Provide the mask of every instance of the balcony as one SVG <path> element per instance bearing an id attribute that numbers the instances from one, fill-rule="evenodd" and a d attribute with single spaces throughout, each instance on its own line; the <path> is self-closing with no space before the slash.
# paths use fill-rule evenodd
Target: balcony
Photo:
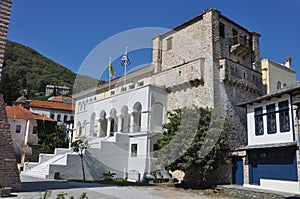
<path id="1" fill-rule="evenodd" d="M 243 89 L 257 93 L 261 94 L 262 80 L 262 74 L 254 70 L 253 69 L 228 59 L 220 59 L 220 80 L 228 84 L 235 85 Z"/>
<path id="2" fill-rule="evenodd" d="M 243 37 L 239 35 L 237 35 L 232 38 L 231 37 L 230 48 L 230 53 L 234 54 L 241 57 L 245 56 L 251 53 L 251 42 L 250 38 Z"/>

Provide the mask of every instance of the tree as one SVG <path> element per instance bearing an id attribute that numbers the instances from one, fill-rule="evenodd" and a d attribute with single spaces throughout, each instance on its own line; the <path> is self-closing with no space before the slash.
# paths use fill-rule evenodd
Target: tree
<path id="1" fill-rule="evenodd" d="M 84 165 L 84 161 L 83 156 L 84 158 L 84 153 L 88 146 L 88 141 L 83 137 L 79 139 L 74 141 L 73 143 L 72 141 L 71 147 L 72 147 L 74 152 L 76 152 L 79 156 L 81 160 L 81 164 L 83 177 L 83 181 L 85 182 L 85 174 Z"/>
<path id="2" fill-rule="evenodd" d="M 4 93 L 4 100 L 7 105 L 12 105 L 12 102 L 16 100 L 20 95 L 20 88 L 17 75 L 11 74 L 13 75 L 9 75 L 5 73 L 4 72 L 1 78 L 2 78 L 0 84 L 0 91 L 3 95 Z"/>
<path id="3" fill-rule="evenodd" d="M 204 108 L 188 108 L 178 109 L 168 113 L 168 122 L 163 127 L 163 136 L 157 143 L 159 148 L 158 155 L 158 163 L 168 170 L 181 170 L 185 172 L 185 182 L 189 185 L 193 184 L 199 187 L 205 187 L 209 186 L 209 174 L 221 164 L 224 163 L 225 159 L 224 153 L 228 143 L 226 133 L 229 130 L 224 118 L 220 117 L 220 114 L 215 110 Z"/>
<path id="4" fill-rule="evenodd" d="M 55 122 L 45 121 L 38 120 L 37 123 L 38 124 L 37 129 L 39 141 L 39 147 L 41 152 L 46 153 L 54 153 L 55 148 L 68 148 L 68 143 L 64 127 L 62 126 L 57 126 Z"/>

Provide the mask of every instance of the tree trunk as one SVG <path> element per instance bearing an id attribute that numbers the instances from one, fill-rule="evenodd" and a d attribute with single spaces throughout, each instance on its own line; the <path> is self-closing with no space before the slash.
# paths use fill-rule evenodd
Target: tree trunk
<path id="1" fill-rule="evenodd" d="M 85 183 L 85 173 L 84 166 L 83 157 L 81 157 L 81 163 L 83 176 L 83 180 Z"/>

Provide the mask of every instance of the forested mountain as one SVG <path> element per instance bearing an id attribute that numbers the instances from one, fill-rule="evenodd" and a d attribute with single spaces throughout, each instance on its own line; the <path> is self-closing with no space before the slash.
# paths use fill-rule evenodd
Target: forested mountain
<path id="1" fill-rule="evenodd" d="M 73 90 L 73 85 L 76 77 L 75 73 L 63 66 L 45 57 L 33 49 L 12 41 L 7 41 L 5 52 L 3 69 L 2 74 L 2 80 L 0 84 L 0 92 L 4 93 L 4 97 L 7 103 L 11 105 L 11 101 L 16 100 L 17 97 L 23 95 L 22 90 L 28 88 L 29 92 L 28 91 L 27 97 L 31 98 L 36 97 L 39 92 L 41 96 L 45 91 L 45 86 L 48 84 L 71 87 L 71 93 Z M 81 88 L 76 88 L 80 90 L 95 85 L 95 79 L 85 76 L 84 78 L 80 78 L 83 82 L 80 83 Z"/>

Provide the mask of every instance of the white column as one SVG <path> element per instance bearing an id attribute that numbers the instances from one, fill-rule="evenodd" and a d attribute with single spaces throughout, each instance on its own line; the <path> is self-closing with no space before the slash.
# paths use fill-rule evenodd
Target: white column
<path id="1" fill-rule="evenodd" d="M 110 136 L 111 122 L 110 118 L 108 116 L 107 121 L 107 128 L 106 137 L 109 137 Z"/>
<path id="2" fill-rule="evenodd" d="M 134 116 L 133 111 L 132 114 L 131 112 L 129 116 L 130 118 L 130 127 L 128 128 L 130 128 L 129 132 L 131 133 L 134 132 Z"/>
<path id="3" fill-rule="evenodd" d="M 29 119 L 26 123 L 25 134 L 24 145 L 27 145 L 29 135 L 30 125 L 30 121 Z"/>
<path id="4" fill-rule="evenodd" d="M 101 119 L 99 119 L 101 118 L 97 119 L 98 124 L 98 128 L 97 137 L 100 137 L 101 133 Z"/>
<path id="5" fill-rule="evenodd" d="M 122 115 L 118 115 L 120 116 L 117 116 L 116 120 L 117 118 L 118 122 L 117 125 L 118 123 L 118 128 L 117 132 L 121 132 L 122 128 L 122 124 L 123 126 L 122 121 Z"/>
<path id="6" fill-rule="evenodd" d="M 146 157 L 148 161 L 148 170 L 147 171 L 149 175 L 151 171 L 151 164 L 152 160 L 150 156 L 151 150 L 151 142 L 150 138 L 147 138 L 147 153 Z"/>
<path id="7" fill-rule="evenodd" d="M 148 112 L 142 112 L 141 114 L 141 118 L 140 125 L 141 123 L 140 130 L 141 131 L 147 131 L 149 130 L 148 123 L 148 116 L 149 116 Z"/>

